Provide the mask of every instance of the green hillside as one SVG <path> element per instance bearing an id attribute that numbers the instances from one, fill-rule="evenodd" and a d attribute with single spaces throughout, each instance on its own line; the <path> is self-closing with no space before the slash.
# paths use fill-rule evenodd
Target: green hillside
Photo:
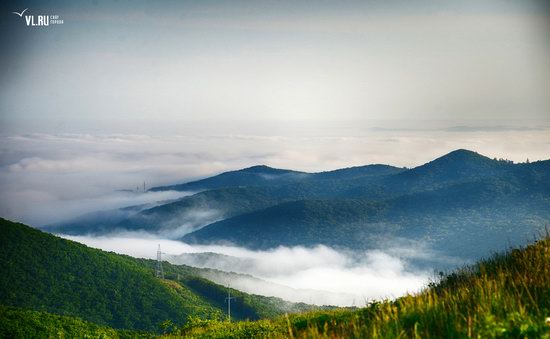
<path id="1" fill-rule="evenodd" d="M 168 320 L 181 325 L 189 316 L 218 317 L 225 311 L 224 297 L 227 292 L 226 288 L 199 277 L 196 270 L 190 267 L 165 264 L 166 279 L 154 278 L 155 261 L 133 258 L 90 248 L 37 230 L 24 225 L 0 219 L 0 261 L 2 265 L 0 271 L 0 304 L 62 315 L 75 316 L 100 325 L 106 325 L 116 328 L 158 331 L 161 323 Z M 294 310 L 309 309 L 306 305 L 285 302 L 280 299 L 249 295 L 233 291 L 238 298 L 232 316 L 236 319 L 258 319 Z"/>
<path id="2" fill-rule="evenodd" d="M 33 311 L 0 305 L 0 338 L 105 338 L 122 339 L 129 338 L 153 338 L 156 336 L 147 332 L 142 332 L 127 330 L 117 330 L 104 326 L 99 326 L 93 323 L 75 317 L 63 316 L 53 314 L 45 312 Z"/>
<path id="3" fill-rule="evenodd" d="M 359 310 L 345 310 L 321 311 L 290 315 L 273 320 L 229 323 L 210 321 L 196 321 L 177 330 L 166 337 L 207 338 L 243 338 L 247 337 L 294 338 L 484 338 L 550 338 L 550 326 L 547 319 L 550 315 L 550 237 L 522 249 L 517 249 L 448 274 L 442 274 L 440 281 L 432 283 L 421 293 L 400 298 L 394 301 L 374 302 Z"/>
<path id="4" fill-rule="evenodd" d="M 403 297 L 393 301 L 372 302 L 362 309 L 340 309 L 290 314 L 269 320 L 228 322 L 220 319 L 220 314 L 212 316 L 193 316 L 183 325 L 165 322 L 166 338 L 289 338 L 398 338 L 550 338 L 550 325 L 546 324 L 550 310 L 550 236 L 525 248 L 513 250 L 450 273 L 441 274 L 438 281 L 431 283 L 420 293 Z M 35 337 L 50 338 L 80 337 L 95 338 L 125 338 L 152 337 L 151 333 L 116 330 L 77 318 L 4 306 L 0 306 L 0 337 L 19 338 Z M 182 274 L 185 266 L 166 266 L 167 275 Z M 137 260 L 146 267 L 151 265 L 151 261 Z M 13 224 L 17 228 L 28 231 L 23 225 Z M 175 284 L 173 280 L 167 279 L 167 284 Z M 9 222 L 3 221 L 2 230 L 6 226 Z"/>

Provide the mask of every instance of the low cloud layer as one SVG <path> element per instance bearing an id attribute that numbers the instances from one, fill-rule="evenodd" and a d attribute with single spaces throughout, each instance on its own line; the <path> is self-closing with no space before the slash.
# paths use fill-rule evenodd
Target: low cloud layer
<path id="1" fill-rule="evenodd" d="M 100 234 L 108 234 L 118 236 L 145 238 L 157 237 L 164 239 L 180 239 L 185 235 L 222 219 L 224 214 L 221 210 L 204 207 L 194 207 L 196 208 L 185 209 L 168 215 L 161 213 L 161 216 L 154 213 L 147 213 L 133 214 L 125 221 L 131 221 L 132 227 L 126 229 L 119 225 L 115 228 L 104 230 Z M 89 234 L 84 232 L 73 234 Z M 167 191 L 172 193 L 174 191 Z"/>
<path id="2" fill-rule="evenodd" d="M 470 149 L 491 157 L 506 158 L 518 161 L 547 159 L 550 136 L 547 129 L 539 124 L 534 128 L 524 125 L 497 126 L 491 129 L 485 121 L 477 127 L 460 124 L 449 126 L 436 123 L 417 123 L 413 125 L 400 123 L 383 124 L 378 122 L 350 124 L 294 123 L 279 123 L 256 124 L 253 129 L 244 126 L 197 125 L 175 130 L 165 125 L 151 127 L 151 134 L 97 134 L 81 133 L 0 135 L 0 216 L 38 226 L 64 220 L 77 215 L 102 209 L 110 209 L 132 204 L 175 198 L 176 194 L 158 195 L 138 195 L 120 191 L 142 187 L 144 180 L 147 187 L 188 181 L 231 170 L 259 164 L 305 171 L 321 171 L 345 167 L 377 163 L 411 167 L 417 166 L 458 148 Z"/>
<path id="3" fill-rule="evenodd" d="M 130 206 L 145 205 L 150 208 L 158 204 L 180 198 L 189 194 L 185 192 L 170 191 L 156 192 L 148 192 L 108 191 L 92 196 L 87 196 L 71 199 L 62 199 L 55 195 L 55 192 L 47 192 L 29 188 L 25 189 L 11 191 L 11 197 L 4 197 L 5 200 L 12 199 L 14 207 L 10 207 L 11 203 L 7 203 L 3 206 L 7 211 L 7 217 L 14 212 L 24 216 L 15 219 L 29 220 L 30 223 L 37 226 L 41 226 L 56 222 L 68 220 L 96 211 L 103 210 L 111 210 Z"/>
<path id="4" fill-rule="evenodd" d="M 312 303 L 320 305 L 329 304 L 343 306 L 362 306 L 367 300 L 398 297 L 408 292 L 416 292 L 428 282 L 431 274 L 427 271 L 415 269 L 409 265 L 406 257 L 397 256 L 390 251 L 374 250 L 355 253 L 336 250 L 325 246 L 319 246 L 311 248 L 299 247 L 281 247 L 266 251 L 254 251 L 239 247 L 223 246 L 192 246 L 181 242 L 152 238 L 142 234 L 141 237 L 102 237 L 66 236 L 66 238 L 84 243 L 90 246 L 133 256 L 154 259 L 156 255 L 156 248 L 159 243 L 165 254 L 164 258 L 173 263 L 185 263 L 201 267 L 213 267 L 224 271 L 251 275 L 256 278 L 235 275 L 231 276 L 213 273 L 206 276 L 216 282 L 233 286 L 246 292 L 279 297 L 291 301 Z M 199 257 L 206 256 L 211 259 L 204 260 Z"/>
<path id="5" fill-rule="evenodd" d="M 178 239 L 209 224 L 213 223 L 222 219 L 224 214 L 219 210 L 204 208 L 196 208 L 182 212 L 170 219 L 162 222 L 161 227 L 162 227 L 158 235 L 168 239 Z"/>

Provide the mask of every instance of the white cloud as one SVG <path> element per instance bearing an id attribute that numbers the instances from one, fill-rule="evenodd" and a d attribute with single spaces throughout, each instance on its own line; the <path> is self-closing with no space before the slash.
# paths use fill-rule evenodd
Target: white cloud
<path id="1" fill-rule="evenodd" d="M 160 228 L 156 234 L 161 237 L 169 239 L 179 239 L 185 235 L 201 228 L 207 225 L 223 219 L 223 212 L 220 210 L 208 208 L 202 208 L 196 207 L 189 210 L 185 210 L 181 212 L 177 212 L 168 218 L 164 218 L 160 220 L 154 220 L 155 216 L 150 216 L 154 219 L 150 221 L 159 224 Z"/>
<path id="2" fill-rule="evenodd" d="M 367 300 L 397 297 L 409 292 L 416 292 L 428 282 L 429 273 L 409 267 L 405 257 L 396 256 L 389 251 L 375 250 L 360 252 L 343 252 L 324 246 L 317 246 L 312 248 L 298 247 L 281 247 L 266 251 L 254 251 L 244 248 L 228 246 L 197 246 L 169 240 L 156 238 L 146 233 L 99 237 L 77 236 L 63 236 L 69 239 L 84 243 L 90 246 L 133 256 L 154 259 L 156 255 L 157 244 L 160 244 L 166 260 L 175 263 L 181 263 L 182 259 L 177 255 L 196 253 L 215 253 L 225 255 L 212 258 L 210 262 L 202 263 L 201 267 L 211 267 L 229 272 L 233 272 L 251 275 L 262 281 L 244 276 L 236 277 L 212 273 L 206 276 L 219 283 L 229 284 L 246 292 L 279 297 L 291 301 L 312 303 L 320 305 L 329 304 L 344 306 L 361 305 Z M 193 264 L 193 259 L 187 259 L 187 264 Z"/>

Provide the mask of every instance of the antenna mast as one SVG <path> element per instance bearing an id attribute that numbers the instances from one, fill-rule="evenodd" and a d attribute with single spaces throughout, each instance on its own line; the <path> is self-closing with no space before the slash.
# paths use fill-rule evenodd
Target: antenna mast
<path id="1" fill-rule="evenodd" d="M 162 264 L 162 254 L 160 246 L 160 243 L 158 246 L 157 257 L 156 274 L 155 274 L 157 278 L 165 279 L 164 278 L 164 274 Z"/>
<path id="2" fill-rule="evenodd" d="M 231 322 L 231 301 L 232 299 L 236 299 L 236 297 L 232 297 L 230 293 L 230 287 L 228 284 L 228 297 L 225 298 L 225 302 L 229 303 L 228 304 L 228 321 Z"/>

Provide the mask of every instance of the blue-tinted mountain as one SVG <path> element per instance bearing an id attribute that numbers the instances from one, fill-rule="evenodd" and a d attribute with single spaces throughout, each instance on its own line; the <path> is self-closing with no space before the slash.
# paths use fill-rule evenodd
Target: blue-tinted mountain
<path id="1" fill-rule="evenodd" d="M 307 174 L 303 172 L 281 169 L 272 168 L 264 165 L 259 165 L 239 170 L 226 172 L 204 179 L 181 184 L 158 187 L 151 188 L 150 191 L 161 191 L 170 190 L 195 192 L 210 189 L 215 189 L 231 187 L 246 186 L 261 186 L 284 182 L 290 182 Z"/>
<path id="2" fill-rule="evenodd" d="M 357 198 L 293 201 L 219 221 L 185 236 L 183 241 L 201 243 L 225 241 L 244 246 L 263 249 L 283 245 L 309 245 L 322 244 L 360 249 L 377 247 L 381 238 L 402 238 L 426 241 L 438 250 L 468 258 L 477 258 L 512 244 L 520 244 L 537 234 L 550 220 L 550 161 L 514 165 L 509 162 L 493 160 L 467 151 L 457 151 L 420 167 L 391 176 L 384 176 L 381 181 L 361 187 L 363 195 Z M 385 197 L 372 200 L 372 196 Z M 400 189 L 406 193 L 397 195 Z"/>
<path id="3" fill-rule="evenodd" d="M 374 185 L 355 185 L 345 192 L 347 196 L 360 197 L 373 197 L 377 198 L 395 196 L 408 193 L 434 189 L 457 183 L 468 182 L 488 177 L 500 175 L 512 169 L 514 165 L 506 161 L 500 161 L 489 158 L 472 151 L 460 149 L 447 154 L 423 165 L 396 174 L 391 176 L 386 176 L 379 181 Z"/>
<path id="4" fill-rule="evenodd" d="M 214 177 L 178 186 L 196 189 L 207 186 L 216 187 L 167 203 L 145 209 L 132 207 L 118 210 L 98 212 L 43 228 L 49 232 L 69 234 L 105 234 L 121 230 L 128 231 L 143 230 L 153 232 L 175 233 L 180 232 L 190 232 L 215 221 L 290 201 L 312 198 L 327 198 L 339 196 L 349 188 L 370 183 L 386 175 L 400 173 L 403 169 L 385 165 L 369 165 L 316 173 L 307 173 L 275 169 L 264 166 L 257 166 L 238 171 L 224 173 Z M 258 177 L 259 173 L 263 176 L 270 175 L 279 176 L 268 179 Z M 153 190 L 173 189 L 171 185 Z M 250 185 L 242 185 L 246 180 Z M 236 180 L 231 182 L 230 177 Z"/>
<path id="5" fill-rule="evenodd" d="M 451 183 L 471 181 L 481 178 L 496 176 L 512 168 L 512 164 L 505 161 L 499 161 L 492 159 L 471 151 L 461 149 L 449 153 L 423 165 L 401 173 L 392 179 L 408 186 L 416 188 L 422 185 L 439 187 Z"/>
<path id="6" fill-rule="evenodd" d="M 181 188 L 201 190 L 200 192 L 175 201 L 138 212 L 124 219 L 102 227 L 88 223 L 85 228 L 77 222 L 65 224 L 58 232 L 76 234 L 89 233 L 104 234 L 118 229 L 148 231 L 194 243 L 229 242 L 253 248 L 268 248 L 283 245 L 309 245 L 322 244 L 359 249 L 371 248 L 382 244 L 381 239 L 402 238 L 424 242 L 449 254 L 475 258 L 513 243 L 518 244 L 531 237 L 550 221 L 550 161 L 516 164 L 509 161 L 492 159 L 468 150 L 457 150 L 415 168 L 407 169 L 383 165 L 370 165 L 317 173 L 308 173 L 257 166 L 177 186 Z"/>

